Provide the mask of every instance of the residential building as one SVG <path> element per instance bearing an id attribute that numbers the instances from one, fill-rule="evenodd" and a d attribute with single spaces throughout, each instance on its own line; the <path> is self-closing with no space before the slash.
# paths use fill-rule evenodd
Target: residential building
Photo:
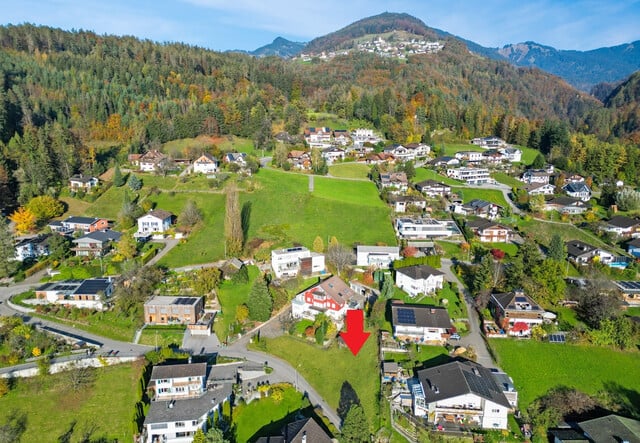
<path id="1" fill-rule="evenodd" d="M 443 197 L 448 196 L 451 192 L 451 187 L 441 182 L 433 180 L 427 180 L 416 183 L 415 186 L 416 190 L 429 197 Z"/>
<path id="2" fill-rule="evenodd" d="M 555 186 L 548 183 L 539 183 L 535 182 L 537 183 L 532 183 L 524 185 L 523 188 L 529 196 L 540 195 L 551 195 L 555 194 Z"/>
<path id="3" fill-rule="evenodd" d="M 223 159 L 223 163 L 228 164 L 236 164 L 242 169 L 247 166 L 246 157 L 246 153 L 229 152 L 224 154 Z"/>
<path id="4" fill-rule="evenodd" d="M 586 243 L 579 240 L 570 240 L 565 243 L 567 254 L 568 259 L 580 264 L 586 264 L 590 262 L 597 254 L 598 248 Z"/>
<path id="5" fill-rule="evenodd" d="M 633 257 L 640 258 L 640 238 L 635 238 L 633 239 L 627 243 L 627 252 L 633 256 Z"/>
<path id="6" fill-rule="evenodd" d="M 372 266 L 378 268 L 389 268 L 392 262 L 400 259 L 400 248 L 397 246 L 374 246 L 358 245 L 356 248 L 356 266 L 365 266 L 367 267 Z"/>
<path id="7" fill-rule="evenodd" d="M 432 148 L 428 145 L 423 143 L 411 143 L 405 145 L 405 148 L 410 151 L 413 151 L 413 155 L 415 159 L 424 158 L 428 156 Z"/>
<path id="8" fill-rule="evenodd" d="M 333 133 L 333 142 L 338 145 L 342 146 L 346 146 L 350 144 L 351 142 L 351 138 L 348 131 L 346 130 L 334 130 Z"/>
<path id="9" fill-rule="evenodd" d="M 624 302 L 629 306 L 640 306 L 640 281 L 613 281 L 614 285 L 621 291 Z"/>
<path id="10" fill-rule="evenodd" d="M 545 169 L 527 169 L 522 175 L 519 180 L 527 184 L 539 183 L 542 184 L 547 184 L 550 182 L 550 178 L 551 174 Z"/>
<path id="11" fill-rule="evenodd" d="M 144 442 L 149 443 L 191 443 L 196 432 L 200 429 L 206 431 L 215 411 L 222 413 L 222 405 L 231 398 L 233 383 L 224 381 L 213 380 L 212 373 L 217 369 L 215 366 L 209 369 L 206 363 L 190 363 L 186 364 L 153 366 L 148 388 L 152 399 L 144 423 Z"/>
<path id="12" fill-rule="evenodd" d="M 543 323 L 545 319 L 545 311 L 527 295 L 521 290 L 516 291 L 507 293 L 492 294 L 489 303 L 489 309 L 493 316 L 498 326 L 510 335 L 515 336 L 530 336 L 532 327 Z"/>
<path id="13" fill-rule="evenodd" d="M 427 294 L 434 293 L 437 289 L 442 289 L 444 281 L 444 273 L 427 265 L 412 265 L 414 266 L 403 267 L 396 270 L 396 279 L 395 284 L 414 298 L 419 294 Z"/>
<path id="14" fill-rule="evenodd" d="M 591 198 L 591 191 L 589 187 L 583 182 L 573 182 L 567 184 L 562 188 L 567 195 L 571 197 L 577 198 L 587 203 Z"/>
<path id="15" fill-rule="evenodd" d="M 352 137 L 355 142 L 366 143 L 370 143 L 375 144 L 381 141 L 380 137 L 376 136 L 373 129 L 357 128 L 352 133 Z"/>
<path id="16" fill-rule="evenodd" d="M 296 295 L 292 302 L 292 316 L 295 318 L 301 318 L 314 319 L 316 315 L 322 312 L 326 314 L 337 322 L 341 322 L 346 313 L 347 309 L 361 309 L 364 304 L 364 298 L 351 289 L 346 283 L 336 276 L 332 276 L 324 280 Z"/>
<path id="17" fill-rule="evenodd" d="M 451 178 L 463 181 L 470 185 L 474 185 L 487 184 L 494 183 L 494 181 L 490 176 L 489 170 L 485 168 L 476 168 L 463 167 L 459 168 L 453 168 L 447 169 L 447 176 L 451 177 Z"/>
<path id="18" fill-rule="evenodd" d="M 139 169 L 144 172 L 154 172 L 159 170 L 168 163 L 169 159 L 166 155 L 155 149 L 152 149 L 141 155 L 137 160 L 137 165 Z"/>
<path id="19" fill-rule="evenodd" d="M 507 143 L 501 138 L 494 136 L 490 136 L 492 137 L 475 138 L 471 140 L 471 144 L 479 146 L 486 148 L 499 148 L 506 147 Z"/>
<path id="20" fill-rule="evenodd" d="M 564 196 L 560 196 L 546 202 L 543 208 L 544 211 L 550 211 L 555 210 L 562 214 L 570 214 L 568 215 L 581 214 L 586 212 L 589 207 L 588 203 L 576 198 Z"/>
<path id="21" fill-rule="evenodd" d="M 204 297 L 174 296 L 154 296 L 144 303 L 144 316 L 145 324 L 152 325 L 183 324 L 189 325 L 197 323 L 200 318 L 204 315 Z"/>
<path id="22" fill-rule="evenodd" d="M 300 150 L 291 150 L 287 155 L 287 161 L 294 169 L 307 170 L 311 169 L 311 157 L 308 152 Z"/>
<path id="23" fill-rule="evenodd" d="M 331 146 L 332 138 L 332 132 L 330 128 L 326 127 L 321 127 L 317 128 L 313 127 L 310 127 L 304 131 L 304 138 L 306 142 L 310 148 L 326 148 Z"/>
<path id="24" fill-rule="evenodd" d="M 393 206 L 394 212 L 399 213 L 403 213 L 410 209 L 414 210 L 419 209 L 423 211 L 427 209 L 427 203 L 425 198 L 419 195 L 392 195 L 394 194 L 388 196 L 388 202 Z"/>
<path id="25" fill-rule="evenodd" d="M 391 155 L 399 162 L 403 163 L 403 162 L 415 160 L 415 151 L 412 149 L 408 149 L 402 145 L 396 144 L 385 148 L 384 153 Z"/>
<path id="26" fill-rule="evenodd" d="M 331 443 L 334 441 L 328 433 L 312 418 L 304 418 L 285 425 L 281 431 L 281 435 L 265 437 L 261 437 L 256 440 L 256 443 Z"/>
<path id="27" fill-rule="evenodd" d="M 402 369 L 397 362 L 393 361 L 383 361 L 381 365 L 382 379 L 382 383 L 387 383 L 392 382 L 398 379 L 402 376 Z"/>
<path id="28" fill-rule="evenodd" d="M 196 159 L 193 163 L 193 172 L 196 173 L 209 174 L 213 174 L 217 172 L 219 168 L 219 163 L 217 159 L 212 155 L 204 152 L 201 156 Z"/>
<path id="29" fill-rule="evenodd" d="M 94 257 L 101 257 L 108 253 L 112 249 L 112 244 L 119 241 L 122 235 L 120 232 L 108 230 L 104 230 L 100 231 L 95 231 L 73 240 L 75 245 L 72 249 L 75 253 L 76 256 Z"/>
<path id="30" fill-rule="evenodd" d="M 441 156 L 435 158 L 428 163 L 437 168 L 443 168 L 457 166 L 461 164 L 460 160 L 454 157 L 448 156 Z"/>
<path id="31" fill-rule="evenodd" d="M 321 154 L 327 165 L 331 165 L 336 162 L 344 160 L 346 154 L 344 149 L 336 147 L 331 147 L 323 149 Z"/>
<path id="32" fill-rule="evenodd" d="M 453 425 L 457 427 L 461 424 L 486 429 L 508 429 L 507 415 L 512 407 L 505 395 L 502 387 L 498 385 L 490 370 L 474 362 L 468 361 L 454 361 L 449 363 L 418 371 L 416 382 L 410 384 L 414 403 L 414 415 L 428 419 L 429 423 L 441 426 Z"/>
<path id="33" fill-rule="evenodd" d="M 502 152 L 496 149 L 490 149 L 483 152 L 482 155 L 482 162 L 491 165 L 497 165 L 503 163 L 506 159 Z"/>
<path id="34" fill-rule="evenodd" d="M 502 388 L 503 393 L 509 402 L 511 406 L 511 412 L 515 412 L 517 408 L 518 404 L 518 393 L 515 387 L 513 380 L 509 375 L 502 371 L 496 368 L 491 368 L 490 370 L 498 386 Z"/>
<path id="35" fill-rule="evenodd" d="M 271 252 L 271 266 L 276 278 L 282 278 L 295 277 L 298 273 L 307 276 L 325 271 L 325 255 L 309 251 L 306 247 L 297 247 L 273 250 Z"/>
<path id="36" fill-rule="evenodd" d="M 150 235 L 156 233 L 164 233 L 169 230 L 173 220 L 173 215 L 171 212 L 159 209 L 155 209 L 150 211 L 145 215 L 137 219 L 138 229 L 136 234 L 137 236 Z"/>
<path id="37" fill-rule="evenodd" d="M 465 161 L 471 163 L 479 163 L 483 161 L 483 152 L 473 151 L 459 151 L 454 154 L 455 158 L 460 159 L 458 160 Z"/>
<path id="38" fill-rule="evenodd" d="M 446 308 L 424 305 L 405 304 L 401 302 L 395 302 L 391 305 L 392 317 L 393 335 L 397 340 L 410 341 L 422 344 L 434 344 L 443 345 L 454 330 Z"/>
<path id="39" fill-rule="evenodd" d="M 409 183 L 405 172 L 391 172 L 389 173 L 380 173 L 380 187 L 384 189 L 385 188 L 389 188 L 393 191 L 402 192 L 407 192 Z"/>
<path id="40" fill-rule="evenodd" d="M 521 150 L 517 148 L 510 147 L 506 147 L 508 148 L 503 148 L 499 149 L 499 151 L 508 161 L 513 163 L 516 162 L 521 162 L 522 160 L 522 150 Z"/>
<path id="41" fill-rule="evenodd" d="M 496 219 L 502 209 L 502 207 L 494 203 L 484 200 L 478 199 L 474 199 L 462 205 L 454 204 L 449 208 L 455 213 L 460 213 L 468 216 L 471 215 L 489 219 Z"/>
<path id="42" fill-rule="evenodd" d="M 640 443 L 640 421 L 614 414 L 601 417 L 572 423 L 572 427 L 562 427 L 549 429 L 549 433 L 552 438 L 550 441 L 557 443 L 576 443 L 580 442 L 599 443 Z"/>
<path id="43" fill-rule="evenodd" d="M 35 294 L 38 304 L 43 303 L 59 304 L 72 307 L 102 310 L 106 307 L 105 301 L 111 297 L 114 288 L 111 278 L 93 278 L 84 280 L 66 280 L 46 283 L 36 289 Z"/>
<path id="44" fill-rule="evenodd" d="M 509 243 L 514 239 L 515 233 L 511 228 L 489 221 L 490 220 L 479 219 L 466 222 L 466 226 L 472 230 L 475 235 L 479 238 L 480 242 L 493 243 Z"/>
<path id="45" fill-rule="evenodd" d="M 412 240 L 423 240 L 435 238 L 448 237 L 454 235 L 454 232 L 449 222 L 426 218 L 410 218 L 404 217 L 395 219 L 395 228 L 398 236 L 403 239 Z"/>
<path id="46" fill-rule="evenodd" d="M 98 178 L 81 174 L 76 174 L 71 176 L 69 180 L 69 186 L 71 191 L 75 192 L 80 191 L 89 192 L 100 184 Z"/>
<path id="47" fill-rule="evenodd" d="M 53 232 L 57 232 L 63 234 L 70 234 L 74 232 L 79 232 L 88 233 L 103 230 L 109 228 L 109 223 L 107 219 L 90 217 L 71 216 L 62 221 L 56 221 L 49 223 L 49 226 Z"/>
<path id="48" fill-rule="evenodd" d="M 640 236 L 640 220 L 620 215 L 616 215 L 606 222 L 603 228 L 604 232 L 609 232 L 621 237 L 636 237 Z"/>
<path id="49" fill-rule="evenodd" d="M 39 235 L 34 237 L 26 238 L 17 241 L 15 245 L 15 260 L 23 262 L 21 261 L 32 259 L 37 259 L 37 258 L 49 255 L 49 243 L 50 235 Z"/>

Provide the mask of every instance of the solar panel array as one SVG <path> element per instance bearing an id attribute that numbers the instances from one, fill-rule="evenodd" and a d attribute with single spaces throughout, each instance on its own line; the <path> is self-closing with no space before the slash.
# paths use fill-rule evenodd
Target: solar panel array
<path id="1" fill-rule="evenodd" d="M 619 287 L 625 290 L 640 290 L 640 282 L 638 281 L 618 281 L 616 282 L 615 282 Z"/>
<path id="2" fill-rule="evenodd" d="M 552 343 L 564 343 L 566 342 L 566 338 L 564 334 L 550 334 L 549 337 L 549 342 Z"/>
<path id="3" fill-rule="evenodd" d="M 492 391 L 495 391 L 495 382 L 492 380 L 479 375 L 476 375 L 472 372 L 467 371 L 463 371 L 464 376 L 468 384 L 471 391 L 476 393 L 486 398 L 492 398 Z"/>
<path id="4" fill-rule="evenodd" d="M 415 316 L 413 309 L 402 308 L 398 308 L 397 311 L 397 318 L 399 323 L 410 324 L 415 324 L 416 321 Z"/>
<path id="5" fill-rule="evenodd" d="M 197 298 L 191 297 L 180 297 L 176 299 L 173 304 L 178 305 L 192 305 L 195 299 Z"/>

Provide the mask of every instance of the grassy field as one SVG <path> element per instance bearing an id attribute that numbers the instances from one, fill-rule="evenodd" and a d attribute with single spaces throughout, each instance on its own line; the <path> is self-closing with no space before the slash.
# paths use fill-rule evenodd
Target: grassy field
<path id="1" fill-rule="evenodd" d="M 379 367 L 377 355 L 378 351 L 376 337 L 372 335 L 367 341 L 356 357 L 346 347 L 338 348 L 335 343 L 327 349 L 323 349 L 302 339 L 285 336 L 266 340 L 266 352 L 281 357 L 295 367 L 329 404 L 333 409 L 338 407 L 342 385 L 347 382 L 353 387 L 359 398 L 371 425 L 377 426 L 373 421 L 378 413 Z"/>
<path id="2" fill-rule="evenodd" d="M 588 232 L 568 223 L 555 223 L 545 222 L 533 219 L 519 221 L 518 226 L 520 230 L 526 234 L 532 235 L 537 242 L 543 245 L 549 245 L 550 241 L 554 234 L 560 235 L 563 241 L 575 240 L 579 240 L 595 246 L 604 246 L 610 251 L 611 247 L 607 246 L 598 238 Z"/>
<path id="3" fill-rule="evenodd" d="M 416 174 L 412 181 L 416 183 L 426 180 L 434 180 L 452 186 L 460 186 L 464 184 L 462 181 L 459 181 L 437 173 L 437 172 L 431 169 L 423 168 L 416 168 Z"/>
<path id="4" fill-rule="evenodd" d="M 86 317 L 80 317 L 76 319 L 68 319 L 57 317 L 52 315 L 38 314 L 33 315 L 40 317 L 73 327 L 101 336 L 121 341 L 128 342 L 133 340 L 136 327 L 131 318 L 118 315 L 113 311 L 95 311 Z"/>
<path id="5" fill-rule="evenodd" d="M 483 243 L 483 246 L 489 249 L 499 249 L 505 252 L 509 256 L 513 257 L 517 254 L 518 250 L 518 245 L 511 243 Z"/>
<path id="6" fill-rule="evenodd" d="M 249 275 L 249 282 L 246 284 L 235 284 L 230 281 L 224 281 L 218 290 L 218 296 L 222 311 L 216 317 L 214 325 L 214 330 L 217 336 L 221 341 L 225 339 L 229 333 L 229 327 L 235 320 L 236 309 L 238 305 L 246 303 L 248 295 L 253 283 L 260 273 L 258 268 L 254 266 L 248 267 Z"/>
<path id="7" fill-rule="evenodd" d="M 524 183 L 509 175 L 503 172 L 493 172 L 490 176 L 498 182 L 506 185 L 511 187 L 520 188 L 524 186 Z"/>
<path id="8" fill-rule="evenodd" d="M 97 377 L 94 387 L 77 392 L 67 389 L 65 378 L 69 376 L 64 373 L 47 376 L 44 380 L 39 377 L 16 379 L 15 385 L 8 394 L 0 398 L 1 424 L 10 410 L 27 414 L 27 423 L 26 430 L 20 441 L 25 442 L 54 441 L 63 441 L 58 438 L 68 431 L 74 422 L 77 422 L 73 439 L 64 441 L 79 441 L 84 432 L 93 429 L 92 440 L 104 437 L 105 441 L 113 441 L 128 442 L 132 441 L 132 417 L 138 394 L 137 386 L 141 369 L 131 364 L 97 368 Z"/>
<path id="9" fill-rule="evenodd" d="M 210 148 L 214 145 L 218 147 L 221 151 L 235 151 L 244 152 L 250 154 L 254 152 L 253 142 L 249 139 L 231 136 L 229 137 L 218 137 L 198 136 L 200 137 L 174 140 L 168 142 L 163 145 L 163 152 L 171 155 L 175 158 L 183 157 L 185 150 L 206 150 Z"/>
<path id="10" fill-rule="evenodd" d="M 92 204 L 85 201 L 70 197 L 60 197 L 60 199 L 66 206 L 66 212 L 58 219 L 64 219 L 72 215 L 79 215 L 84 213 Z"/>
<path id="11" fill-rule="evenodd" d="M 172 326 L 168 327 L 157 326 L 155 327 L 148 327 L 142 330 L 138 344 L 148 345 L 158 347 L 167 347 L 172 345 L 176 345 L 181 348 L 184 335 L 185 327 L 176 327 Z"/>
<path id="12" fill-rule="evenodd" d="M 468 187 L 459 187 L 455 188 L 452 188 L 452 192 L 456 193 L 462 197 L 465 204 L 474 199 L 481 199 L 495 203 L 503 207 L 507 207 L 508 205 L 502 192 L 494 189 L 487 189 Z"/>
<path id="13" fill-rule="evenodd" d="M 335 164 L 329 167 L 329 174 L 334 177 L 345 178 L 368 180 L 368 175 L 371 169 L 368 165 L 360 163 L 350 162 L 345 163 L 341 163 Z"/>
<path id="14" fill-rule="evenodd" d="M 498 365 L 512 377 L 519 394 L 519 404 L 521 409 L 525 409 L 532 401 L 554 387 L 561 386 L 574 387 L 588 394 L 593 394 L 602 390 L 617 391 L 629 390 L 636 393 L 640 391 L 640 378 L 629 375 L 636 373 L 640 364 L 640 352 L 620 352 L 606 348 L 537 342 L 532 340 L 522 341 L 506 339 L 490 339 L 490 344 L 498 356 Z"/>

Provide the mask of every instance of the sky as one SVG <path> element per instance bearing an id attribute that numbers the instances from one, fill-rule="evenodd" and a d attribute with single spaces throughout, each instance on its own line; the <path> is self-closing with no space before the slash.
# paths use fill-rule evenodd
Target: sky
<path id="1" fill-rule="evenodd" d="M 0 0 L 0 24 L 32 23 L 65 29 L 90 30 L 100 34 L 131 35 L 160 42 L 181 42 L 217 50 L 252 50 L 269 43 L 279 36 L 295 41 L 308 41 L 339 29 L 359 19 L 385 12 L 404 12 L 419 18 L 429 26 L 443 30 L 487 47 L 501 47 L 507 44 L 531 41 L 561 49 L 587 50 L 640 40 L 640 0 L 391 0 L 150 0 Z"/>

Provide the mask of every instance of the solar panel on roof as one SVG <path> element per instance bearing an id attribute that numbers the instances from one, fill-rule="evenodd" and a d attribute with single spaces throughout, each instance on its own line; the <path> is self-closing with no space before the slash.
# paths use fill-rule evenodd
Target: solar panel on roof
<path id="1" fill-rule="evenodd" d="M 550 334 L 549 337 L 549 342 L 552 343 L 564 343 L 566 342 L 566 338 L 564 334 Z"/>
<path id="2" fill-rule="evenodd" d="M 467 371 L 463 371 L 466 380 L 471 390 L 487 398 L 491 398 L 492 394 L 491 391 L 493 390 L 491 382 L 483 377 Z"/>
<path id="3" fill-rule="evenodd" d="M 411 309 L 404 308 L 401 308 L 397 309 L 397 318 L 400 323 L 410 324 L 414 324 L 416 322 L 415 318 L 415 314 L 413 310 Z"/>
<path id="4" fill-rule="evenodd" d="M 522 296 L 516 296 L 515 299 L 516 302 L 525 302 L 527 301 L 526 297 Z"/>

